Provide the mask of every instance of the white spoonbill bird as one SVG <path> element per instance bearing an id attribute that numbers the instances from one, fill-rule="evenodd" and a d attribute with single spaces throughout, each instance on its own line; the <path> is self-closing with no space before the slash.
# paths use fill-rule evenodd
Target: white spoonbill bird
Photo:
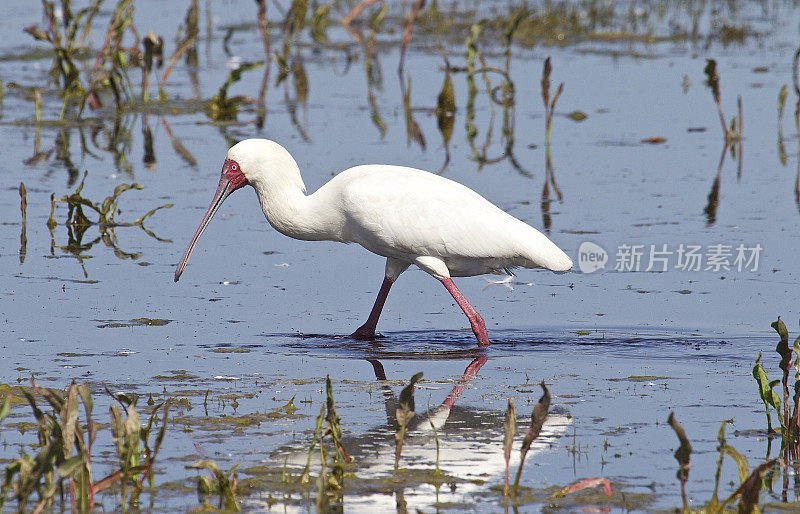
<path id="1" fill-rule="evenodd" d="M 288 151 L 275 142 L 262 139 L 249 139 L 240 142 L 229 149 L 222 168 L 221 178 L 211 204 L 176 270 L 175 281 L 179 279 L 199 238 L 225 199 L 234 191 L 246 185 L 254 186 L 264 214 L 272 227 L 286 236 L 303 240 L 324 240 L 359 244 L 371 252 L 387 258 L 385 276 L 373 308 L 366 322 L 351 335 L 356 339 L 374 339 L 376 326 L 390 288 L 402 272 L 414 264 L 441 282 L 451 294 L 468 318 L 479 345 L 483 347 L 490 345 L 484 321 L 452 281 L 453 276 L 472 276 L 515 267 L 546 268 L 555 271 L 567 271 L 573 266 L 570 258 L 544 235 L 532 227 L 503 211 L 464 185 L 422 170 L 393 165 L 361 165 L 342 171 L 311 195 L 307 195 L 298 166 Z"/>

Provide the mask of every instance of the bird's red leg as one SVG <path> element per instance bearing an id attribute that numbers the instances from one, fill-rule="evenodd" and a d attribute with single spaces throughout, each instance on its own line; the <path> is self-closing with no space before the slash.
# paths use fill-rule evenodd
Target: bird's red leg
<path id="1" fill-rule="evenodd" d="M 373 367 L 374 373 L 377 380 L 382 381 L 386 381 L 387 379 L 383 365 L 378 360 L 374 359 L 366 359 Z"/>
<path id="2" fill-rule="evenodd" d="M 385 277 L 371 312 L 366 322 L 350 336 L 356 339 L 368 340 L 374 338 L 376 326 L 390 289 L 394 281 L 388 277 Z"/>
<path id="3" fill-rule="evenodd" d="M 467 300 L 453 282 L 451 278 L 446 278 L 441 281 L 456 301 L 470 321 L 472 329 L 478 341 L 478 347 L 485 347 L 490 345 L 484 321 L 480 315 Z"/>
<path id="4" fill-rule="evenodd" d="M 443 403 L 442 406 L 448 408 L 452 408 L 455 403 L 460 397 L 464 390 L 475 377 L 481 368 L 489 358 L 485 355 L 476 358 L 469 364 L 462 376 L 460 383 L 455 385 L 448 396 Z"/>

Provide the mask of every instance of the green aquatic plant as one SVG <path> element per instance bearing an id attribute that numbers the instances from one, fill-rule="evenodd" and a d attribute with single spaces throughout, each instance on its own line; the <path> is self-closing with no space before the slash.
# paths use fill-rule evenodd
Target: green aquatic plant
<path id="1" fill-rule="evenodd" d="M 357 30 L 348 26 L 348 31 L 358 41 L 362 42 L 364 57 L 364 69 L 367 85 L 367 99 L 370 111 L 371 121 L 380 132 L 381 138 L 385 137 L 387 130 L 387 126 L 380 114 L 375 95 L 375 89 L 382 90 L 383 86 L 383 75 L 375 50 L 375 43 L 376 35 L 380 30 L 388 10 L 387 2 L 381 2 L 380 8 L 371 15 L 368 24 L 370 30 L 368 35 L 365 39 Z M 406 97 L 404 89 L 404 105 Z M 401 76 L 401 90 L 403 85 Z"/>
<path id="2" fill-rule="evenodd" d="M 320 413 L 316 419 L 316 426 L 313 438 L 308 451 L 307 462 L 299 478 L 299 482 L 302 484 L 308 484 L 310 481 L 310 475 L 309 475 L 312 456 L 317 444 L 322 444 L 322 439 L 325 420 L 325 404 L 320 409 Z"/>
<path id="3" fill-rule="evenodd" d="M 395 454 L 395 470 L 397 470 L 404 443 L 408 425 L 415 415 L 414 389 L 416 384 L 422 377 L 424 373 L 420 372 L 412 376 L 408 383 L 402 390 L 400 395 L 399 402 L 395 413 L 397 424 L 395 436 L 396 449 Z"/>
<path id="4" fill-rule="evenodd" d="M 10 414 L 11 410 L 11 395 L 9 394 L 4 396 L 4 400 L 0 406 L 0 423 Z"/>
<path id="5" fill-rule="evenodd" d="M 198 480 L 197 490 L 199 495 L 215 494 L 219 495 L 219 509 L 233 510 L 239 512 L 239 508 L 236 496 L 238 481 L 238 474 L 235 472 L 239 464 L 234 465 L 229 471 L 223 472 L 215 462 L 210 460 L 199 460 L 190 465 L 186 465 L 186 469 L 204 469 L 209 471 L 213 474 L 213 479 L 205 475 L 201 475 Z"/>
<path id="6" fill-rule="evenodd" d="M 416 121 L 413 116 L 410 99 L 411 97 L 411 77 L 409 76 L 404 89 L 403 98 L 403 107 L 405 115 L 406 127 L 407 145 L 410 145 L 412 140 L 424 150 L 426 147 L 425 139 L 422 131 L 419 125 Z"/>
<path id="7" fill-rule="evenodd" d="M 330 23 L 329 17 L 332 1 L 323 5 L 318 5 L 315 9 L 308 23 L 312 39 L 319 44 L 323 44 L 327 42 L 326 30 Z"/>
<path id="8" fill-rule="evenodd" d="M 721 423 L 720 429 L 718 435 L 718 440 L 719 444 L 717 448 L 719 452 L 715 474 L 714 489 L 711 500 L 709 501 L 708 508 L 712 510 L 719 508 L 718 492 L 723 460 L 726 455 L 732 458 L 736 464 L 740 483 L 745 483 L 748 477 L 749 471 L 749 465 L 745 456 L 740 453 L 732 446 L 727 444 L 725 436 L 725 429 L 728 424 L 732 424 L 733 420 L 731 419 Z"/>
<path id="9" fill-rule="evenodd" d="M 119 0 L 112 12 L 103 40 L 103 44 L 92 66 L 82 68 L 78 63 L 87 50 L 86 41 L 91 31 L 92 23 L 102 4 L 102 0 L 94 0 L 88 6 L 73 13 L 70 0 L 61 0 L 58 10 L 54 2 L 42 0 L 44 16 L 47 21 L 47 29 L 41 29 L 34 25 L 23 30 L 37 40 L 49 43 L 52 48 L 54 55 L 51 73 L 57 79 L 64 101 L 59 119 L 63 119 L 69 101 L 74 98 L 80 103 L 80 112 L 87 103 L 93 110 L 102 107 L 101 93 L 109 92 L 113 95 L 117 108 L 134 100 L 133 87 L 126 68 L 141 61 L 141 52 L 138 48 L 138 36 L 133 25 L 134 0 Z M 129 49 L 122 46 L 123 37 L 130 31 L 137 43 Z"/>
<path id="10" fill-rule="evenodd" d="M 42 5 L 44 16 L 47 21 L 47 29 L 41 29 L 34 25 L 23 30 L 37 40 L 49 43 L 54 51 L 53 65 L 51 71 L 60 81 L 60 87 L 65 94 L 82 93 L 84 89 L 80 77 L 80 70 L 76 63 L 78 53 L 83 47 L 84 42 L 91 28 L 92 22 L 99 10 L 103 0 L 94 0 L 89 6 L 74 13 L 72 12 L 70 0 L 61 0 L 60 10 L 63 16 L 57 16 L 55 3 L 47 0 L 42 0 Z"/>
<path id="11" fill-rule="evenodd" d="M 226 80 L 220 88 L 218 92 L 206 105 L 206 113 L 211 120 L 220 121 L 235 121 L 238 111 L 239 106 L 245 103 L 255 103 L 256 101 L 250 98 L 243 96 L 238 96 L 228 97 L 228 89 L 234 84 L 240 80 L 243 72 L 259 68 L 264 65 L 264 61 L 244 62 L 228 73 Z"/>
<path id="12" fill-rule="evenodd" d="M 454 116 L 456 109 L 454 86 L 451 74 L 449 70 L 450 66 L 445 57 L 445 75 L 441 89 L 437 97 L 437 104 L 435 112 L 436 113 L 438 126 L 446 145 L 452 136 Z"/>
<path id="13" fill-rule="evenodd" d="M 551 129 L 553 116 L 555 107 L 558 100 L 563 91 L 564 85 L 563 81 L 558 86 L 554 95 L 550 99 L 550 76 L 552 72 L 551 58 L 548 56 L 545 60 L 543 67 L 541 82 L 541 90 L 542 98 L 545 110 L 545 144 L 549 153 Z"/>
<path id="14" fill-rule="evenodd" d="M 276 51 L 274 56 L 278 69 L 278 75 L 276 78 L 276 85 L 279 85 L 288 75 L 290 71 L 289 60 L 289 55 L 292 44 L 296 36 L 301 33 L 305 26 L 308 9 L 308 0 L 292 0 L 290 7 L 287 11 L 283 23 L 283 41 L 282 48 L 280 53 Z"/>
<path id="15" fill-rule="evenodd" d="M 508 20 L 502 20 L 502 24 L 505 28 L 504 35 L 506 43 L 506 52 L 505 67 L 490 66 L 478 48 L 478 42 L 492 21 L 484 19 L 472 25 L 465 42 L 466 50 L 466 65 L 464 69 L 447 67 L 453 71 L 465 72 L 467 76 L 466 127 L 466 138 L 472 152 L 472 158 L 477 162 L 479 170 L 488 164 L 494 164 L 506 161 L 523 176 L 530 177 L 531 173 L 522 166 L 514 153 L 515 137 L 515 124 L 516 88 L 511 77 L 511 43 L 523 17 L 519 12 Z M 478 89 L 475 83 L 475 75 L 480 75 L 490 107 L 490 114 L 484 142 L 480 147 L 476 141 L 478 129 L 475 123 Z M 491 158 L 488 154 L 492 142 L 495 120 L 495 105 L 502 108 L 501 137 L 502 153 Z M 494 85 L 490 76 L 500 76 L 500 81 Z"/>
<path id="16" fill-rule="evenodd" d="M 792 66 L 792 81 L 796 99 L 794 117 L 796 131 L 800 134 L 800 48 L 797 49 L 794 55 Z M 796 206 L 800 211 L 800 158 L 798 158 L 794 189 L 794 194 Z M 785 157 L 785 153 L 780 153 L 783 151 L 781 125 L 780 119 L 779 122 L 779 156 L 782 156 L 781 164 L 784 164 Z M 798 155 L 800 155 L 800 139 L 798 139 Z"/>
<path id="17" fill-rule="evenodd" d="M 345 463 L 349 463 L 353 461 L 343 445 L 342 440 L 341 419 L 336 412 L 332 385 L 329 375 L 326 379 L 326 428 L 325 432 L 329 434 L 334 444 L 336 451 L 333 459 L 331 476 L 325 481 L 325 492 L 327 496 L 331 492 L 339 497 L 344 486 Z M 323 458 L 322 460 L 323 472 L 326 464 L 324 456 L 325 452 L 324 446 L 320 443 L 320 453 Z M 323 473 L 319 474 L 322 478 Z"/>
<path id="18" fill-rule="evenodd" d="M 142 43 L 144 50 L 142 69 L 141 97 L 143 102 L 146 103 L 149 101 L 149 78 L 153 68 L 154 60 L 159 67 L 163 59 L 163 38 L 157 35 L 153 32 L 149 32 L 144 38 Z"/>
<path id="19" fill-rule="evenodd" d="M 162 101 L 169 99 L 164 90 L 167 79 L 175 65 L 185 54 L 189 63 L 196 65 L 197 58 L 195 48 L 197 38 L 199 33 L 198 24 L 198 9 L 197 0 L 192 0 L 187 10 L 185 18 L 185 27 L 183 37 L 177 44 L 173 53 L 170 57 L 159 84 L 159 93 Z"/>
<path id="20" fill-rule="evenodd" d="M 793 58 L 792 73 L 793 88 L 797 97 L 795 107 L 794 118 L 795 116 L 795 126 L 800 128 L 800 47 L 795 53 Z"/>
<path id="21" fill-rule="evenodd" d="M 707 504 L 697 509 L 691 509 L 688 504 L 686 492 L 686 486 L 689 476 L 692 448 L 684 429 L 671 411 L 667 421 L 677 435 L 680 444 L 674 455 L 679 464 L 679 468 L 676 476 L 680 481 L 683 506 L 682 511 L 686 513 L 720 514 L 727 511 L 727 505 L 739 498 L 738 512 L 743 513 L 759 512 L 757 506 L 760 492 L 768 472 L 777 465 L 784 465 L 780 458 L 768 460 L 757 467 L 751 472 L 746 457 L 739 452 L 732 446 L 728 444 L 725 438 L 725 426 L 733 420 L 726 420 L 722 422 L 718 435 L 719 444 L 717 448 L 719 453 L 715 472 L 714 489 L 711 498 Z M 725 456 L 732 458 L 736 463 L 740 485 L 729 495 L 724 500 L 720 501 L 718 495 L 722 464 Z"/>
<path id="22" fill-rule="evenodd" d="M 779 341 L 776 347 L 776 351 L 781 357 L 779 365 L 782 374 L 781 378 L 770 381 L 767 373 L 761 363 L 760 353 L 753 368 L 753 375 L 758 385 L 758 394 L 764 404 L 768 427 L 768 432 L 774 432 L 771 421 L 770 408 L 774 410 L 780 422 L 781 449 L 785 461 L 791 458 L 796 459 L 800 454 L 800 399 L 800 336 L 798 336 L 790 348 L 788 330 L 780 317 L 770 325 L 778 333 Z M 782 385 L 783 398 L 773 390 L 778 384 Z M 793 382 L 790 393 L 790 373 L 794 371 Z"/>
<path id="23" fill-rule="evenodd" d="M 534 407 L 531 417 L 531 423 L 526 431 L 520 451 L 520 460 L 511 494 L 512 497 L 516 497 L 525 460 L 528 452 L 533 442 L 539 435 L 549 411 L 551 398 L 548 390 L 543 380 L 540 385 L 543 390 L 543 394 L 537 403 Z"/>
<path id="24" fill-rule="evenodd" d="M 736 158 L 738 151 L 737 174 L 741 176 L 743 161 L 742 141 L 743 117 L 743 110 L 741 96 L 737 98 L 738 117 L 732 118 L 730 128 L 727 127 L 721 104 L 720 80 L 715 59 L 708 59 L 704 71 L 706 78 L 705 84 L 711 91 L 718 113 L 723 133 L 723 145 L 716 175 L 709 194 L 707 205 L 704 210 L 707 219 L 706 224 L 711 227 L 716 221 L 716 214 L 719 203 L 721 180 L 721 175 L 727 153 L 730 149 L 731 158 Z"/>
<path id="25" fill-rule="evenodd" d="M 310 466 L 311 455 L 317 443 L 322 444 L 323 440 L 326 436 L 331 438 L 336 448 L 337 458 L 346 464 L 353 461 L 342 443 L 341 420 L 336 412 L 332 384 L 329 375 L 326 379 L 326 404 L 321 406 L 320 414 L 316 419 L 316 427 L 313 440 L 309 448 L 307 463 L 300 479 L 301 483 L 309 483 L 308 474 Z M 283 408 L 285 409 L 291 406 L 292 409 L 296 408 L 291 401 Z"/>
<path id="26" fill-rule="evenodd" d="M 504 426 L 504 446 L 505 472 L 503 492 L 504 496 L 508 496 L 509 475 L 509 468 L 510 460 L 513 444 L 513 440 L 517 430 L 516 409 L 512 398 L 508 398 L 508 407 L 505 415 Z"/>
<path id="27" fill-rule="evenodd" d="M 41 121 L 41 92 L 38 88 L 34 88 L 33 92 L 34 110 L 34 118 L 37 123 Z"/>
<path id="28" fill-rule="evenodd" d="M 166 431 L 167 421 L 170 404 L 169 400 L 153 407 L 147 423 L 143 426 L 136 408 L 139 396 L 112 392 L 106 388 L 107 393 L 119 403 L 110 406 L 112 438 L 116 449 L 119 466 L 118 474 L 122 490 L 122 500 L 125 504 L 127 487 L 131 484 L 134 488 L 134 492 L 131 497 L 131 503 L 135 502 L 141 492 L 144 480 L 148 476 L 152 477 L 152 467 L 156 456 L 161 447 Z M 158 418 L 158 412 L 163 406 L 163 415 L 160 429 L 153 440 L 152 449 L 150 445 L 150 437 L 154 423 Z M 125 415 L 124 420 L 122 414 L 124 409 Z"/>
<path id="29" fill-rule="evenodd" d="M 552 72 L 552 66 L 550 57 L 547 57 L 543 66 L 541 82 L 541 94 L 545 111 L 545 177 L 541 197 L 541 210 L 543 218 L 543 225 L 546 231 L 550 231 L 551 225 L 550 204 L 551 202 L 550 193 L 551 186 L 558 202 L 562 200 L 563 196 L 556 182 L 554 172 L 551 155 L 551 135 L 552 121 L 556 104 L 564 88 L 564 82 L 560 83 L 551 100 L 550 93 L 550 76 Z"/>
<path id="30" fill-rule="evenodd" d="M 88 95 L 84 100 L 94 109 L 100 108 L 102 104 L 100 97 L 100 92 L 110 90 L 114 98 L 117 109 L 135 101 L 134 87 L 126 69 L 133 63 L 141 61 L 141 52 L 138 48 L 139 39 L 133 24 L 134 5 L 132 0 L 119 0 L 113 12 L 105 34 L 104 43 L 92 67 L 89 81 L 90 85 Z M 131 31 L 136 41 L 136 45 L 130 49 L 122 47 L 122 41 L 127 31 Z"/>
<path id="31" fill-rule="evenodd" d="M 730 127 L 726 124 L 726 120 L 721 105 L 721 91 L 720 80 L 717 68 L 717 62 L 713 59 L 707 59 L 704 71 L 706 78 L 705 83 L 711 91 L 719 116 L 723 134 L 726 144 L 733 146 L 740 143 L 742 135 L 743 123 L 742 104 L 741 95 L 737 97 L 738 116 L 731 119 Z"/>
<path id="32" fill-rule="evenodd" d="M 788 88 L 785 83 L 779 91 L 777 109 L 778 113 L 777 116 L 778 121 L 777 126 L 778 143 L 777 144 L 779 160 L 784 167 L 787 163 L 787 157 L 783 141 L 783 114 L 785 107 L 786 100 L 788 96 Z"/>
<path id="33" fill-rule="evenodd" d="M 12 491 L 20 513 L 24 511 L 32 495 L 36 492 L 38 500 L 33 511 L 38 512 L 52 505 L 58 492 L 68 490 L 73 511 L 93 510 L 95 503 L 95 495 L 120 481 L 124 490 L 126 478 L 134 471 L 142 476 L 135 488 L 139 492 L 145 476 L 152 476 L 152 467 L 166 432 L 168 409 L 167 403 L 155 407 L 146 428 L 138 423 L 139 418 L 134 408 L 128 411 L 128 418 L 121 429 L 130 434 L 138 434 L 139 440 L 144 440 L 144 452 L 138 453 L 135 467 L 121 463 L 121 467 L 99 481 L 94 481 L 92 469 L 92 448 L 101 427 L 93 418 L 93 398 L 88 385 L 72 383 L 65 391 L 40 387 L 31 380 L 31 386 L 20 391 L 29 404 L 36 420 L 39 452 L 32 457 L 23 451 L 21 456 L 6 467 L 4 482 L 0 491 L 0 509 L 4 504 Z M 164 405 L 160 429 L 151 450 L 148 441 L 158 411 Z M 0 411 L 0 421 L 11 411 L 11 396 L 7 395 Z M 112 406 L 112 431 L 116 443 L 117 423 Z M 48 412 L 41 408 L 42 401 L 53 410 Z M 82 404 L 85 418 L 80 420 L 79 409 Z"/>
<path id="34" fill-rule="evenodd" d="M 322 512 L 327 511 L 331 499 L 341 504 L 344 485 L 345 465 L 353 461 L 342 443 L 341 420 L 336 412 L 332 384 L 329 375 L 326 379 L 326 403 L 321 406 L 319 415 L 316 419 L 316 426 L 313 439 L 308 451 L 307 462 L 299 478 L 299 484 L 310 484 L 310 478 L 309 473 L 312 455 L 317 444 L 319 444 L 320 472 L 316 481 L 317 495 L 316 501 L 318 509 Z M 331 473 L 328 473 L 328 454 L 324 444 L 324 437 L 329 437 L 332 441 L 336 450 L 332 460 Z"/>
<path id="35" fill-rule="evenodd" d="M 25 258 L 27 251 L 27 191 L 24 182 L 20 182 L 19 189 L 20 200 L 21 220 L 20 245 L 19 256 L 20 264 L 24 263 Z"/>
<path id="36" fill-rule="evenodd" d="M 766 372 L 761 364 L 761 354 L 760 352 L 754 366 L 752 374 L 758 385 L 758 394 L 764 404 L 768 427 L 767 429 L 768 433 L 773 433 L 772 420 L 770 413 L 770 406 L 774 409 L 778 415 L 779 421 L 781 425 L 781 431 L 784 431 L 784 418 L 780 416 L 781 406 L 781 400 L 779 395 L 773 390 L 775 386 L 779 384 L 781 380 L 776 380 L 770 381 Z"/>
<path id="37" fill-rule="evenodd" d="M 681 495 L 683 503 L 683 512 L 689 511 L 686 493 L 686 483 L 688 479 L 691 466 L 691 459 L 692 447 L 681 424 L 675 418 L 674 413 L 671 412 L 667 421 L 674 431 L 679 440 L 679 448 L 675 451 L 674 456 L 678 462 L 679 468 L 676 476 L 679 480 L 681 485 Z"/>
<path id="38" fill-rule="evenodd" d="M 398 68 L 398 72 L 401 76 L 404 70 L 405 54 L 408 46 L 410 42 L 414 24 L 419 14 L 421 8 L 422 8 L 426 0 L 414 0 L 409 12 L 405 27 L 403 33 L 401 46 L 400 59 Z"/>
<path id="39" fill-rule="evenodd" d="M 96 437 L 97 429 L 91 417 L 92 407 L 91 397 L 85 384 L 78 386 L 73 382 L 65 393 L 57 390 L 40 388 L 31 380 L 31 387 L 21 391 L 29 403 L 37 422 L 39 452 L 33 458 L 23 451 L 21 456 L 6 467 L 4 484 L 0 493 L 0 509 L 8 497 L 9 490 L 13 492 L 19 511 L 24 511 L 30 496 L 36 491 L 38 500 L 34 510 L 39 511 L 53 503 L 57 490 L 63 490 L 63 482 L 68 480 L 72 505 L 87 511 L 93 503 L 91 467 L 91 447 Z M 87 428 L 85 433 L 77 416 L 81 398 L 85 407 Z M 43 398 L 53 411 L 46 413 L 39 407 L 37 397 Z"/>
<path id="40" fill-rule="evenodd" d="M 437 122 L 437 126 L 442 137 L 445 153 L 445 160 L 439 171 L 440 174 L 446 169 L 450 161 L 450 142 L 454 128 L 456 108 L 454 85 L 450 70 L 451 66 L 443 50 L 439 47 L 439 51 L 443 58 L 445 63 L 444 69 L 445 75 L 441 89 L 437 97 L 437 105 L 435 111 Z"/>
<path id="41" fill-rule="evenodd" d="M 102 229 L 106 227 L 141 225 L 148 218 L 161 209 L 171 208 L 174 204 L 166 204 L 155 208 L 137 219 L 132 223 L 120 223 L 115 219 L 121 195 L 130 190 L 141 190 L 145 187 L 137 183 L 121 184 L 115 187 L 114 191 L 101 202 L 95 203 L 81 195 L 89 172 L 86 171 L 80 183 L 74 192 L 57 199 L 51 195 L 51 214 L 47 224 L 51 229 L 57 225 L 54 216 L 56 203 L 66 203 L 68 207 L 68 213 L 66 222 L 67 226 L 81 233 L 92 225 L 99 225 Z M 83 211 L 84 207 L 94 211 L 98 216 L 96 221 L 90 220 Z"/>
<path id="42" fill-rule="evenodd" d="M 353 7 L 349 13 L 341 19 L 342 25 L 346 27 L 350 25 L 351 22 L 357 18 L 366 7 L 379 1 L 380 0 L 363 0 Z"/>
<path id="43" fill-rule="evenodd" d="M 50 215 L 46 224 L 51 234 L 51 254 L 56 250 L 55 229 L 59 223 L 55 220 L 57 203 L 67 203 L 68 209 L 65 225 L 68 235 L 68 243 L 64 246 L 58 246 L 62 251 L 73 254 L 83 267 L 84 253 L 96 243 L 100 241 L 112 249 L 117 257 L 121 259 L 138 259 L 142 254 L 125 252 L 118 247 L 115 229 L 119 227 L 138 226 L 149 236 L 163 242 L 171 242 L 170 240 L 160 238 L 144 226 L 144 221 L 161 209 L 171 208 L 174 204 L 167 204 L 155 208 L 131 222 L 120 222 L 115 219 L 115 215 L 118 211 L 117 207 L 121 195 L 125 192 L 132 189 L 144 189 L 141 185 L 135 183 L 118 185 L 113 192 L 101 202 L 97 203 L 83 197 L 82 192 L 88 172 L 86 173 L 74 192 L 57 199 L 52 193 Z M 83 242 L 84 235 L 91 226 L 98 226 L 99 234 L 93 241 Z M 93 220 L 86 215 L 84 208 L 94 212 L 98 217 Z M 84 275 L 88 278 L 88 273 L 84 267 Z"/>

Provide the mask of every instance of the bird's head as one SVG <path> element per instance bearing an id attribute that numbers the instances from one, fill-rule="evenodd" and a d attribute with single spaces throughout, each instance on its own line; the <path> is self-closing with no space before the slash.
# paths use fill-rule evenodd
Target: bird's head
<path id="1" fill-rule="evenodd" d="M 248 139 L 238 143 L 229 149 L 223 164 L 220 180 L 210 206 L 207 211 L 176 270 L 174 280 L 177 282 L 185 267 L 197 241 L 223 202 L 230 194 L 246 185 L 251 185 L 261 190 L 267 185 L 277 182 L 299 182 L 299 187 L 305 191 L 296 162 L 284 148 L 275 142 L 263 139 Z"/>
<path id="2" fill-rule="evenodd" d="M 226 171 L 231 181 L 237 177 L 237 172 L 246 180 L 245 184 L 249 184 L 257 188 L 288 183 L 304 190 L 298 166 L 288 151 L 276 142 L 265 139 L 246 139 L 231 147 L 228 151 L 222 173 L 223 178 L 226 177 Z M 235 166 L 235 170 L 230 169 Z"/>

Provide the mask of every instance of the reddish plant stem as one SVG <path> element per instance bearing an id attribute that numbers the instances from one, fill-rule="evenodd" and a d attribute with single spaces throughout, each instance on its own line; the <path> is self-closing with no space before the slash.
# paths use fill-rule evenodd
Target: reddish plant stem
<path id="1" fill-rule="evenodd" d="M 414 4 L 412 5 L 403 35 L 400 60 L 398 71 L 402 74 L 404 67 L 405 53 L 411 39 L 414 23 L 420 10 L 424 4 L 426 0 L 415 0 Z"/>
<path id="2" fill-rule="evenodd" d="M 350 24 L 354 19 L 358 17 L 365 8 L 377 2 L 379 0 L 364 0 L 357 5 L 341 20 L 342 24 L 346 26 Z"/>

